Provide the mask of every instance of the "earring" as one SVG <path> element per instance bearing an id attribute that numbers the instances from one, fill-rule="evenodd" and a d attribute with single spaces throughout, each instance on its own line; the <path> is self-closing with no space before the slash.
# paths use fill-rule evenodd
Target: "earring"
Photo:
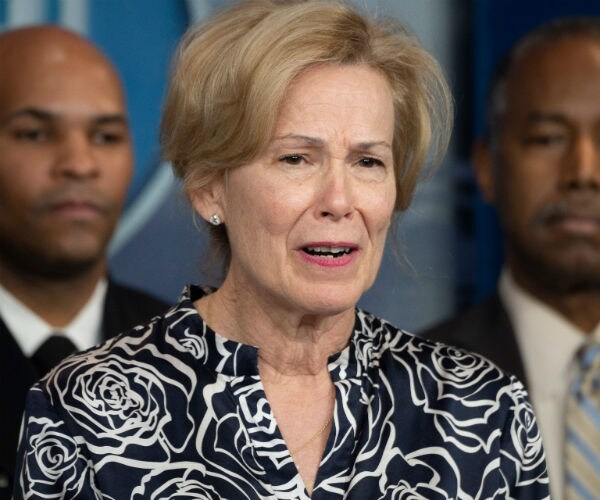
<path id="1" fill-rule="evenodd" d="M 209 219 L 210 224 L 211 224 L 215 226 L 219 226 L 222 222 L 220 216 L 216 213 L 212 215 L 211 216 Z"/>

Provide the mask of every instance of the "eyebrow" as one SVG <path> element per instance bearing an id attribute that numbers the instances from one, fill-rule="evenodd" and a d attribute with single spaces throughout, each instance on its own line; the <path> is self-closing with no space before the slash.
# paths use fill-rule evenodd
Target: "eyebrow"
<path id="1" fill-rule="evenodd" d="M 30 107 L 18 110 L 7 115 L 1 120 L 3 124 L 24 116 L 31 117 L 44 122 L 61 121 L 61 115 L 43 109 Z M 128 124 L 127 119 L 124 114 L 118 113 L 112 114 L 104 114 L 93 116 L 91 122 L 98 125 L 109 124 L 121 124 L 125 126 Z"/>
<path id="2" fill-rule="evenodd" d="M 274 138 L 274 141 L 280 142 L 288 140 L 298 140 L 303 141 L 313 146 L 323 146 L 324 141 L 318 138 L 303 135 L 291 134 L 280 136 Z"/>
<path id="3" fill-rule="evenodd" d="M 316 147 L 320 147 L 324 145 L 324 141 L 321 139 L 309 136 L 293 134 L 290 134 L 274 138 L 275 141 L 283 141 L 291 139 L 294 140 L 301 140 L 306 142 L 310 145 Z M 391 149 L 391 145 L 386 141 L 369 141 L 367 142 L 361 142 L 354 145 L 354 149 L 364 150 L 368 150 L 374 147 L 381 146 Z"/>
<path id="4" fill-rule="evenodd" d="M 566 117 L 562 114 L 554 112 L 545 112 L 535 111 L 528 114 L 527 121 L 534 124 L 541 122 L 551 122 L 559 124 L 566 124 L 568 121 Z"/>

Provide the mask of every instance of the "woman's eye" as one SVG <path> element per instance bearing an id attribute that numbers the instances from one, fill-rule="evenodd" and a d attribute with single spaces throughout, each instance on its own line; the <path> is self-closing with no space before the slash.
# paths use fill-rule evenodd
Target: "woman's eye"
<path id="1" fill-rule="evenodd" d="M 384 163 L 380 160 L 375 158 L 369 157 L 364 157 L 359 160 L 359 162 L 360 166 L 367 167 L 383 167 Z"/>
<path id="2" fill-rule="evenodd" d="M 279 161 L 286 163 L 290 165 L 298 165 L 304 161 L 304 157 L 301 155 L 293 154 L 289 154 L 291 155 L 285 155 L 279 158 Z"/>

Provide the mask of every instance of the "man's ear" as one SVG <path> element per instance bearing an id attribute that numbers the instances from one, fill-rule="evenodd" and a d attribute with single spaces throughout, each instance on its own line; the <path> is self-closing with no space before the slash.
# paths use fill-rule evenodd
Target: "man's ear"
<path id="1" fill-rule="evenodd" d="M 223 222 L 225 220 L 224 205 L 224 184 L 222 176 L 219 176 L 203 187 L 190 190 L 188 194 L 190 201 L 194 209 L 203 219 L 208 221 L 215 214 L 219 216 Z"/>
<path id="2" fill-rule="evenodd" d="M 495 204 L 496 198 L 495 193 L 496 191 L 493 161 L 489 142 L 479 138 L 474 144 L 472 150 L 471 158 L 479 188 L 485 201 L 491 204 Z"/>

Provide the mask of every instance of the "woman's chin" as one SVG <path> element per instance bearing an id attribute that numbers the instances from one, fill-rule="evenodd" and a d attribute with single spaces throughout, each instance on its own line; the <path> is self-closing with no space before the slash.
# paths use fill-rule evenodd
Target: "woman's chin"
<path id="1" fill-rule="evenodd" d="M 302 310 L 310 314 L 328 316 L 340 314 L 350 310 L 354 310 L 361 294 L 350 294 L 346 289 L 346 293 L 336 293 L 337 291 L 321 291 L 315 290 L 300 298 L 298 304 Z"/>

